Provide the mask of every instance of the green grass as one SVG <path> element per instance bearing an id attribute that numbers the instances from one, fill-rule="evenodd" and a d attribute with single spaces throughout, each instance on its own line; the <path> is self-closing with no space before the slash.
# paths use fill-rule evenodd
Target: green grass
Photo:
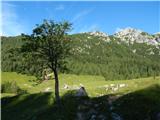
<path id="1" fill-rule="evenodd" d="M 160 86 L 160 77 L 155 78 L 157 79 L 149 78 L 145 78 L 129 80 L 123 80 L 109 81 L 105 81 L 104 77 L 100 76 L 81 75 L 65 74 L 61 74 L 59 75 L 60 85 L 60 94 L 62 95 L 68 91 L 68 90 L 63 88 L 66 83 L 71 89 L 75 87 L 80 87 L 80 84 L 83 84 L 87 91 L 89 95 L 89 96 L 93 97 L 101 95 L 110 94 L 110 93 L 117 94 L 126 94 L 130 92 L 133 92 L 138 90 L 143 89 L 152 85 L 159 84 Z M 50 92 L 54 92 L 54 80 L 51 80 L 45 81 L 39 84 L 37 84 L 36 79 L 34 76 L 30 76 L 14 73 L 16 72 L 2 72 L 2 84 L 6 81 L 16 81 L 19 87 L 24 90 L 27 90 L 28 93 L 37 93 L 45 91 L 45 89 L 50 88 Z M 111 84 L 126 84 L 126 87 L 120 89 L 114 92 L 112 91 L 106 91 L 104 86 L 106 85 L 110 85 Z M 3 94 L 2 95 L 3 97 Z"/>
<path id="2" fill-rule="evenodd" d="M 60 91 L 63 107 L 60 111 L 54 101 L 54 80 L 50 80 L 37 84 L 35 76 L 30 76 L 18 74 L 13 72 L 2 72 L 2 84 L 7 81 L 16 81 L 19 87 L 23 90 L 27 90 L 28 94 L 19 95 L 7 93 L 3 93 L 1 97 L 2 103 L 2 119 L 7 120 L 13 119 L 18 120 L 60 120 L 75 120 L 78 106 L 86 107 L 82 110 L 84 114 L 91 109 L 96 109 L 98 112 L 98 114 L 102 114 L 106 116 L 109 120 L 111 119 L 110 112 L 108 106 L 108 102 L 109 96 L 115 96 L 120 95 L 120 97 L 116 99 L 113 103 L 114 109 L 112 110 L 122 116 L 126 120 L 155 120 L 156 115 L 160 112 L 160 77 L 156 77 L 156 79 L 151 78 L 153 77 L 147 78 L 135 79 L 131 80 L 105 81 L 104 77 L 98 76 L 81 75 L 63 74 L 59 74 L 60 86 Z M 63 89 L 64 83 L 72 87 L 76 85 L 80 88 L 80 84 L 83 84 L 86 89 L 88 94 L 89 94 L 89 98 L 80 98 L 78 99 L 75 97 L 73 95 L 72 89 Z M 111 84 L 126 84 L 126 87 L 122 88 L 114 92 L 112 91 L 106 91 L 104 87 L 105 85 L 109 85 Z M 51 88 L 51 92 L 44 92 L 44 90 L 49 87 Z M 84 105 L 84 101 L 91 102 L 91 105 Z M 98 108 L 94 108 L 94 104 L 99 104 Z"/>

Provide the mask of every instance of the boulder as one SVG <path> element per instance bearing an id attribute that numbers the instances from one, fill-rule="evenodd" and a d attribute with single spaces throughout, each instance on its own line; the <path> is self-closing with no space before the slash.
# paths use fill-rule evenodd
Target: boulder
<path id="1" fill-rule="evenodd" d="M 97 111 L 96 110 L 92 108 L 92 109 L 89 110 L 88 113 L 89 116 L 97 114 Z"/>
<path id="2" fill-rule="evenodd" d="M 95 109 L 94 110 L 93 108 L 89 110 L 87 114 L 87 118 L 90 118 L 90 120 L 95 120 L 98 113 Z"/>
<path id="3" fill-rule="evenodd" d="M 78 111 L 76 120 L 85 120 L 86 119 L 85 115 L 81 112 L 79 112 Z"/>
<path id="4" fill-rule="evenodd" d="M 84 96 L 88 96 L 86 91 L 84 87 L 80 87 L 82 88 L 78 89 L 75 95 L 75 96 L 79 97 Z"/>
<path id="5" fill-rule="evenodd" d="M 48 92 L 52 90 L 50 89 L 52 88 L 48 87 L 44 90 L 44 92 Z"/>
<path id="6" fill-rule="evenodd" d="M 96 115 L 92 115 L 90 119 L 91 120 L 96 120 Z"/>
<path id="7" fill-rule="evenodd" d="M 98 117 L 99 120 L 106 120 L 106 117 L 104 115 L 100 114 Z"/>
<path id="8" fill-rule="evenodd" d="M 122 120 L 122 118 L 116 113 L 111 113 L 112 119 L 113 120 Z"/>
<path id="9" fill-rule="evenodd" d="M 126 84 L 119 84 L 120 89 L 121 88 L 126 86 Z"/>
<path id="10" fill-rule="evenodd" d="M 114 84 L 110 84 L 111 87 L 114 87 L 116 85 Z"/>
<path id="11" fill-rule="evenodd" d="M 160 112 L 159 112 L 156 117 L 156 120 L 160 120 Z"/>
<path id="12" fill-rule="evenodd" d="M 66 89 L 70 88 L 69 87 L 66 83 L 63 88 Z"/>

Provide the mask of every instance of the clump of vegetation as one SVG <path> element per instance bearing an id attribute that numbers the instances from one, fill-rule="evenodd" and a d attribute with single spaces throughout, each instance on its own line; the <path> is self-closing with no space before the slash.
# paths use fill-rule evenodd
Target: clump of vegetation
<path id="1" fill-rule="evenodd" d="M 144 32 L 140 33 L 143 35 L 150 35 L 148 33 Z"/>
<path id="2" fill-rule="evenodd" d="M 21 89 L 20 88 L 15 81 L 11 81 L 9 82 L 8 80 L 7 82 L 3 83 L 1 87 L 1 93 L 10 93 L 21 94 L 26 93 L 26 91 Z"/>

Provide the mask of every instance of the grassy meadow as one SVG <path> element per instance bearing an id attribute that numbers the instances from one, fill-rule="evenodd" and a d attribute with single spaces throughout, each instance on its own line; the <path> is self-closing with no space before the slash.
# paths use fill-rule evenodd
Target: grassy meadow
<path id="1" fill-rule="evenodd" d="M 12 118 L 18 120 L 54 120 L 52 119 L 59 120 L 75 120 L 77 116 L 77 110 L 87 114 L 89 114 L 85 111 L 89 111 L 94 108 L 98 111 L 97 116 L 104 116 L 102 115 L 109 117 L 105 119 L 113 120 L 112 113 L 113 112 L 120 114 L 124 120 L 140 120 L 149 119 L 154 120 L 157 113 L 160 109 L 160 77 L 156 77 L 154 80 L 152 77 L 148 78 L 135 79 L 131 80 L 105 81 L 104 77 L 98 76 L 82 75 L 64 74 L 60 74 L 59 78 L 60 80 L 60 93 L 63 105 L 63 109 L 57 112 L 57 106 L 54 101 L 54 80 L 43 81 L 39 84 L 34 76 L 30 76 L 14 73 L 16 72 L 2 72 L 2 76 L 1 85 L 8 81 L 16 81 L 17 85 L 23 90 L 27 91 L 27 94 L 19 94 L 19 95 L 11 93 L 1 93 L 2 109 L 3 109 L 2 114 L 2 119 L 9 120 Z M 84 86 L 87 92 L 89 97 L 82 98 L 78 98 L 74 97 L 74 91 L 80 87 L 80 86 Z M 122 85 L 122 84 L 126 86 L 121 87 L 117 90 L 107 90 L 106 86 L 118 85 Z M 109 109 L 109 102 L 110 96 L 112 100 L 112 108 L 113 106 L 112 112 Z M 65 83 L 68 87 L 66 90 L 64 87 Z M 101 118 L 96 118 L 96 120 L 101 120 Z"/>
<path id="2" fill-rule="evenodd" d="M 160 77 L 156 77 L 156 79 L 151 78 L 153 77 L 147 78 L 136 79 L 130 80 L 126 80 L 106 81 L 104 77 L 100 76 L 83 75 L 65 74 L 60 74 L 59 78 L 60 80 L 60 91 L 61 95 L 65 94 L 66 91 L 77 89 L 81 87 L 82 86 L 84 86 L 87 92 L 90 97 L 94 97 L 103 95 L 108 94 L 127 94 L 127 93 L 136 91 L 142 89 L 146 88 L 153 85 L 160 85 Z M 40 83 L 39 84 L 34 76 L 30 76 L 14 73 L 16 72 L 2 72 L 2 84 L 8 81 L 16 81 L 17 85 L 22 89 L 27 91 L 29 94 L 43 92 L 47 91 L 48 88 L 48 92 L 54 92 L 54 81 L 53 79 L 44 81 Z M 115 91 L 110 90 L 106 90 L 105 87 L 110 85 L 112 84 L 116 85 L 121 84 L 125 84 L 125 87 L 119 89 Z M 65 83 L 68 87 L 68 89 L 64 89 Z M 2 93 L 2 98 L 4 95 L 8 93 Z"/>

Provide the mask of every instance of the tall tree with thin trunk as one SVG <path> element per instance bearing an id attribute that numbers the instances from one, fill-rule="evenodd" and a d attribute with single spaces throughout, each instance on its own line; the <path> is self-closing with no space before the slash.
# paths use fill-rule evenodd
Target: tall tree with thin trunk
<path id="1" fill-rule="evenodd" d="M 32 56 L 33 57 L 38 61 L 42 63 L 43 65 L 44 66 L 51 69 L 54 75 L 55 85 L 55 95 L 56 101 L 59 105 L 60 104 L 59 87 L 59 83 L 58 72 L 62 69 L 64 68 L 66 62 L 66 58 L 69 54 L 70 50 L 70 42 L 69 38 L 67 34 L 71 29 L 71 24 L 67 22 L 60 22 L 50 21 L 44 20 L 42 24 L 38 25 L 37 25 L 35 29 L 33 29 L 33 33 L 30 35 L 26 35 L 22 34 L 23 39 L 25 40 L 25 44 L 22 46 L 21 51 L 22 52 Z"/>

